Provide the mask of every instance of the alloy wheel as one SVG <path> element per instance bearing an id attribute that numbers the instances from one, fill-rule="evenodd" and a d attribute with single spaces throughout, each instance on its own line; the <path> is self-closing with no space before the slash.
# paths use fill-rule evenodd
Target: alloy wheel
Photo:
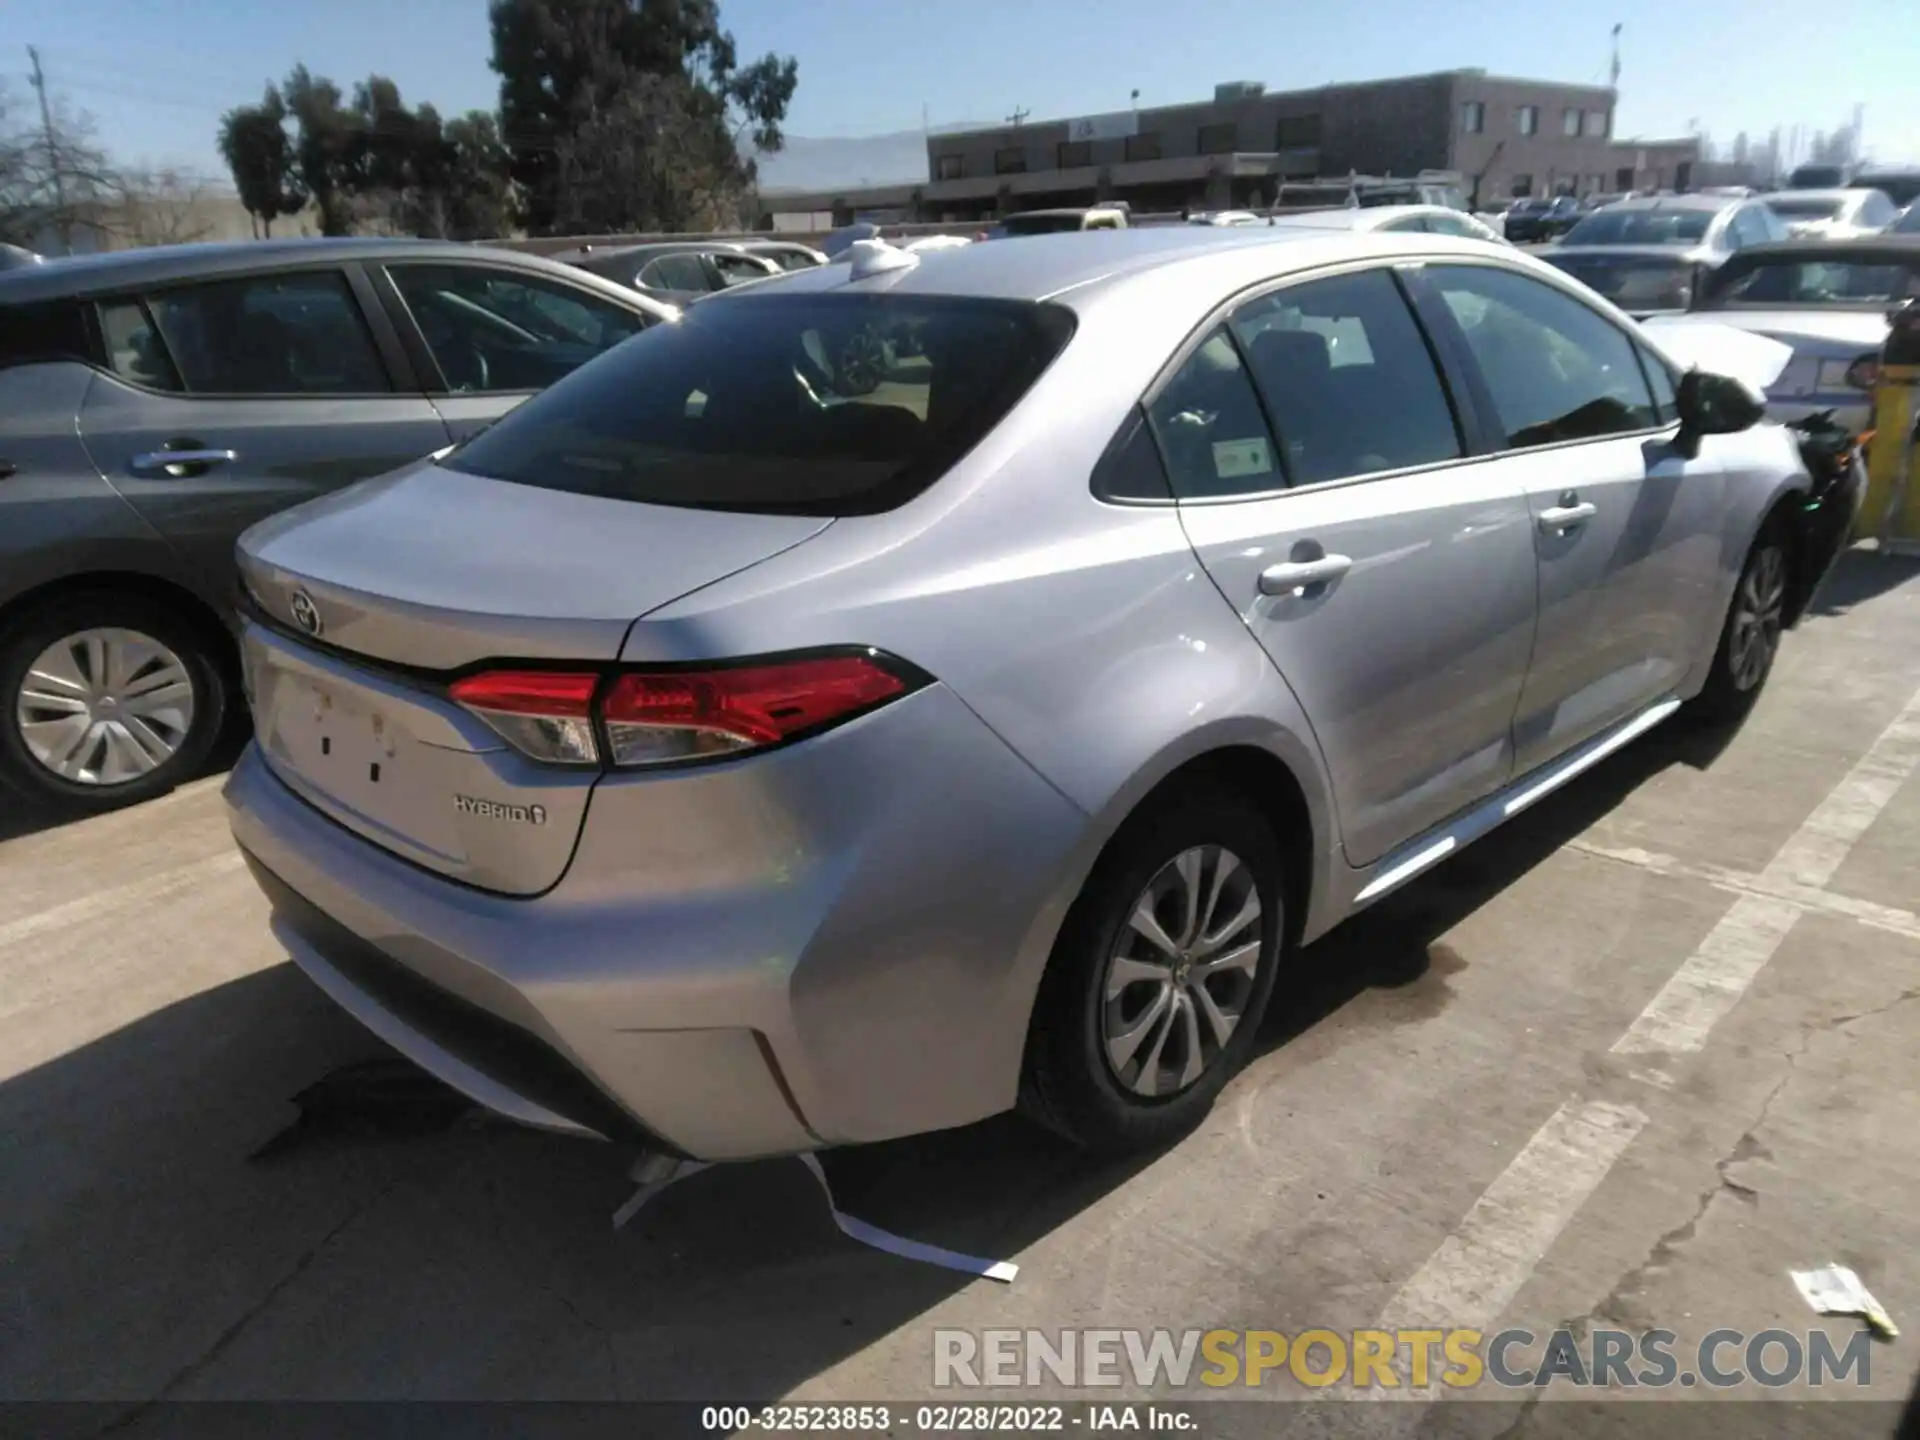
<path id="1" fill-rule="evenodd" d="M 1785 588 L 1785 556 L 1778 545 L 1767 545 L 1758 551 L 1742 577 L 1735 596 L 1729 639 L 1728 667 L 1735 689 L 1744 693 L 1756 689 L 1768 672 L 1779 642 L 1783 619 Z"/>
<path id="2" fill-rule="evenodd" d="M 1150 1098 L 1176 1095 L 1194 1085 L 1218 1059 L 1246 1012 L 1263 951 L 1264 927 L 1259 889 L 1249 868 L 1224 846 L 1198 846 L 1181 852 L 1157 871 L 1137 898 L 1107 960 L 1101 997 L 1102 1039 L 1109 1068 L 1122 1086 L 1135 1095 Z"/>
<path id="3" fill-rule="evenodd" d="M 187 665 L 178 654 L 151 637 L 129 628 L 91 628 L 62 638 L 42 651 L 25 673 L 15 699 L 15 720 L 29 755 L 53 775 L 73 784 L 108 787 L 138 780 L 174 757 L 189 738 L 196 712 L 196 696 Z"/>

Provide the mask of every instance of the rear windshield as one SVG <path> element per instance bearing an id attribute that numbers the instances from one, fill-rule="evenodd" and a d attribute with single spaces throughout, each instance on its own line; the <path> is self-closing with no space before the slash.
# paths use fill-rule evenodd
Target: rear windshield
<path id="1" fill-rule="evenodd" d="M 466 472 L 552 490 L 684 507 L 827 515 L 874 513 L 892 508 L 926 487 L 992 429 L 1058 354 L 1073 331 L 1072 315 L 1060 306 L 943 296 L 735 295 L 693 309 L 677 323 L 656 325 L 511 412 L 449 456 L 445 463 Z"/>
<path id="2" fill-rule="evenodd" d="M 1794 219 L 1831 219 L 1840 212 L 1842 202 L 1838 199 L 1816 198 L 1782 199 L 1774 198 L 1767 200 L 1770 209 L 1782 217 Z"/>
<path id="3" fill-rule="evenodd" d="M 1716 275 L 1702 301 L 1702 309 L 1731 305 L 1796 306 L 1864 306 L 1881 308 L 1920 294 L 1920 254 L 1905 262 L 1890 258 L 1834 256 L 1830 258 L 1749 260 L 1737 257 Z"/>
<path id="4" fill-rule="evenodd" d="M 1084 227 L 1084 218 L 1079 213 L 1061 214 L 1034 214 L 1008 216 L 1001 222 L 1006 236 L 1017 236 L 1076 231 Z"/>
<path id="5" fill-rule="evenodd" d="M 1589 255 L 1568 254 L 1562 246 L 1540 257 L 1577 279 L 1618 306 L 1629 311 L 1677 310 L 1686 308 L 1691 297 L 1692 269 L 1681 257 Z"/>
<path id="6" fill-rule="evenodd" d="M 1651 209 L 1607 209 L 1593 212 L 1579 222 L 1562 240 L 1563 245 L 1601 244 L 1680 245 L 1696 243 L 1704 238 L 1715 214 L 1707 209 Z"/>

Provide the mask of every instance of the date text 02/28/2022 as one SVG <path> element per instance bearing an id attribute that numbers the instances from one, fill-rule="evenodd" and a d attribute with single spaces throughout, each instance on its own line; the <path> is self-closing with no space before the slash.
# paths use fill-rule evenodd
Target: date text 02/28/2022
<path id="1" fill-rule="evenodd" d="M 882 1405 L 784 1404 L 757 1406 L 707 1406 L 701 1412 L 702 1429 L 722 1433 L 885 1433 L 903 1430 L 927 1434 L 1038 1434 L 1073 1430 L 1185 1433 L 1195 1429 L 1194 1417 L 1180 1409 L 1148 1404 L 1101 1404 L 1070 1407 L 1054 1404 L 960 1404 L 921 1405 L 911 1408 Z"/>

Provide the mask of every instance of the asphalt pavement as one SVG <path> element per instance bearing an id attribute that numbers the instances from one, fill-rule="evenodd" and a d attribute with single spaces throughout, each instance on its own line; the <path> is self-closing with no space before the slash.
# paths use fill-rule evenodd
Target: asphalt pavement
<path id="1" fill-rule="evenodd" d="M 0 1400 L 111 1401 L 69 1416 L 79 1429 L 139 1434 L 171 1412 L 153 1402 L 204 1399 L 914 1401 L 932 1392 L 935 1328 L 1358 1329 L 1386 1325 L 1652 1330 L 1824 1331 L 1841 1350 L 1861 1323 L 1813 1316 L 1787 1274 L 1831 1261 L 1853 1267 L 1906 1334 L 1872 1346 L 1870 1384 L 1830 1386 L 1797 1433 L 1888 1434 L 1890 1412 L 1847 1401 L 1906 1397 L 1920 1357 L 1920 566 L 1855 551 L 1785 651 L 1763 703 L 1731 737 L 1669 724 L 1300 956 L 1279 986 L 1262 1056 L 1231 1086 L 1204 1128 L 1167 1154 L 1128 1164 L 1090 1164 L 1015 1119 L 825 1157 L 843 1210 L 917 1239 L 1020 1264 L 1013 1285 L 968 1278 L 869 1249 L 837 1233 L 809 1174 L 793 1160 L 718 1167 L 672 1187 L 618 1234 L 609 1218 L 633 1189 L 613 1148 L 487 1124 L 381 1062 L 382 1050 L 286 963 L 226 833 L 215 776 L 139 809 L 66 825 L 0 811 Z M 1474 1391 L 1369 1409 L 1367 1434 L 1620 1434 L 1617 1415 L 1557 1403 L 1572 1394 Z M 1324 1434 L 1354 1433 L 1360 1390 L 1309 1388 L 1282 1373 L 1211 1430 L 1275 1434 L 1258 1401 L 1323 1400 Z M 1644 1397 L 1718 1436 L 1720 1408 L 1675 1387 Z"/>

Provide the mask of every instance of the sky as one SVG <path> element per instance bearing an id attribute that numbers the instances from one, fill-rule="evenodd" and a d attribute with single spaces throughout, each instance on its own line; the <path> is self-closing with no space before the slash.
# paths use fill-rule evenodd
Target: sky
<path id="1" fill-rule="evenodd" d="M 1833 130 L 1864 105 L 1866 151 L 1879 160 L 1920 160 L 1920 0 L 1849 0 L 1817 7 L 1800 0 L 1610 0 L 1602 7 L 1555 0 L 1100 0 L 1097 7 L 1067 0 L 720 0 L 743 59 L 773 51 L 799 59 L 799 87 L 786 124 L 794 136 L 858 136 L 965 122 L 997 122 L 1020 108 L 1037 120 L 1125 109 L 1135 88 L 1144 107 L 1206 98 L 1221 80 L 1259 80 L 1276 90 L 1477 65 L 1499 75 L 1604 84 L 1611 24 L 1624 24 L 1617 136 L 1672 136 L 1699 127 L 1723 145 L 1744 128 L 1757 140 L 1775 125 Z M 408 103 L 431 102 L 445 115 L 497 103 L 485 0 L 0 0 L 0 94 L 10 110 L 32 106 L 27 46 L 38 47 L 51 94 L 93 119 L 99 139 L 120 163 L 175 168 L 224 182 L 215 136 L 220 117 L 301 62 L 346 89 L 372 72 L 393 77 Z"/>

